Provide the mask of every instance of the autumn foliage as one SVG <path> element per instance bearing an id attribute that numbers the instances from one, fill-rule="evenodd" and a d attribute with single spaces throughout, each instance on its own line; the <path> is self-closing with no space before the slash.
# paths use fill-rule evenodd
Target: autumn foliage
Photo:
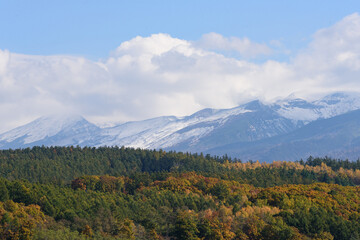
<path id="1" fill-rule="evenodd" d="M 306 161 L 268 163 L 232 161 L 226 157 L 221 158 L 170 152 L 120 148 L 84 148 L 36 148 L 32 149 L 0 151 L 0 163 L 2 174 L 0 180 L 0 239 L 181 239 L 225 240 L 246 239 L 250 240 L 271 239 L 360 239 L 360 193 L 359 180 L 360 162 L 353 162 L 329 159 L 316 159 L 310 158 Z M 58 175 L 50 176 L 55 168 L 62 172 L 68 170 L 63 179 Z M 31 164 L 25 159 L 29 158 L 35 161 Z M 85 156 L 95 161 L 86 161 Z M 36 171 L 41 165 L 42 171 Z M 52 161 L 52 165 L 46 161 Z"/>

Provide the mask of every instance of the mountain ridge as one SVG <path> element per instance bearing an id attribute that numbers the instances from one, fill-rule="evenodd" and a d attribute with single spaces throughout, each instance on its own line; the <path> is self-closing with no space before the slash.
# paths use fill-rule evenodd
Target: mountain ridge
<path id="1" fill-rule="evenodd" d="M 217 147 L 219 149 L 208 149 L 209 153 L 225 154 L 238 156 L 242 156 L 247 159 L 254 159 L 268 162 L 276 160 L 284 161 L 290 158 L 294 160 L 305 159 L 311 155 L 315 157 L 320 157 L 329 156 L 335 158 L 340 158 L 344 159 L 357 160 L 360 155 L 360 110 L 355 110 L 331 118 L 314 121 L 296 130 L 286 134 L 260 140 L 256 142 L 234 143 L 230 145 Z"/>
<path id="2" fill-rule="evenodd" d="M 291 97 L 279 100 L 271 104 L 265 104 L 257 100 L 252 101 L 230 109 L 216 109 L 206 108 L 185 117 L 165 116 L 140 121 L 128 122 L 111 127 L 100 128 L 79 115 L 55 115 L 41 117 L 28 124 L 0 134 L 0 149 L 13 148 L 24 148 L 38 145 L 53 146 L 67 146 L 71 145 L 88 146 L 125 146 L 138 148 L 174 150 L 179 151 L 202 152 L 216 154 L 225 153 L 223 149 L 230 149 L 232 145 L 243 146 L 258 152 L 263 152 L 253 145 L 268 141 L 277 142 L 276 138 L 280 136 L 292 136 L 298 139 L 300 135 L 290 135 L 297 131 L 306 131 L 308 124 L 342 115 L 360 108 L 360 93 L 351 93 L 337 92 L 311 102 L 299 98 Z M 227 155 L 233 155 L 240 158 L 256 156 L 261 160 L 268 161 L 266 157 L 254 154 L 250 154 L 244 150 L 235 151 L 231 150 Z M 275 150 L 269 146 L 272 142 L 268 142 L 267 148 Z M 297 160 L 289 155 L 290 160 Z M 276 157 L 276 153 L 271 156 Z M 346 128 L 345 124 L 342 128 Z"/>

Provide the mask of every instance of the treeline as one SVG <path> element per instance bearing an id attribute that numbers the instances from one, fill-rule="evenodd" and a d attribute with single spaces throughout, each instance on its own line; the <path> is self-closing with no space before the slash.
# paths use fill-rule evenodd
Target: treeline
<path id="1" fill-rule="evenodd" d="M 339 159 L 335 159 L 327 157 L 323 158 L 314 158 L 311 156 L 305 161 L 301 160 L 297 162 L 303 165 L 314 166 L 320 166 L 323 164 L 325 164 L 335 171 L 339 170 L 341 168 L 351 170 L 360 170 L 360 158 L 356 161 L 349 161 L 348 159 L 344 160 Z"/>
<path id="2" fill-rule="evenodd" d="M 34 183 L 50 183 L 64 186 L 69 184 L 74 178 L 85 175 L 129 176 L 145 172 L 150 174 L 159 172 L 170 173 L 194 171 L 203 175 L 215 177 L 226 180 L 232 180 L 253 185 L 259 187 L 267 187 L 288 184 L 308 184 L 316 182 L 336 183 L 342 185 L 356 185 L 360 183 L 360 161 L 354 162 L 335 160 L 328 158 L 310 158 L 306 161 L 301 161 L 294 163 L 283 162 L 263 163 L 249 161 L 244 163 L 237 159 L 233 160 L 227 156 L 215 157 L 208 155 L 173 152 L 112 147 L 89 148 L 71 147 L 34 147 L 25 149 L 9 150 L 0 150 L 0 176 L 10 180 L 25 179 Z"/>
<path id="3" fill-rule="evenodd" d="M 198 168 L 202 171 L 217 172 L 225 158 L 215 157 L 206 157 L 196 154 L 170 152 L 151 150 L 145 150 L 129 148 L 107 147 L 94 148 L 86 147 L 34 147 L 32 148 L 9 150 L 0 150 L 0 176 L 10 179 L 26 179 L 31 182 L 48 183 L 48 182 L 60 184 L 65 183 L 69 183 L 73 178 L 84 175 L 102 175 L 106 174 L 114 176 L 130 175 L 137 172 L 182 171 L 190 171 Z"/>

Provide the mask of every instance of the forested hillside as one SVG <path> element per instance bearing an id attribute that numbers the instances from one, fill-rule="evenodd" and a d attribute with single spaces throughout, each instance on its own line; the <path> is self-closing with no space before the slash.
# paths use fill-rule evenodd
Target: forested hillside
<path id="1" fill-rule="evenodd" d="M 360 235 L 360 161 L 353 162 L 324 158 L 310 158 L 305 161 L 264 163 L 254 162 L 244 162 L 226 157 L 212 157 L 208 155 L 122 148 L 38 147 L 30 149 L 0 151 L 0 239 L 359 239 Z"/>

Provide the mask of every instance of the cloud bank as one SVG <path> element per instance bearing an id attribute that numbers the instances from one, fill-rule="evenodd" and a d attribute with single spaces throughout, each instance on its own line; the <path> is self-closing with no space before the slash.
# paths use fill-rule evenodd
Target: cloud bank
<path id="1" fill-rule="evenodd" d="M 162 115 L 186 115 L 206 107 L 219 108 L 229 108 L 253 99 L 269 101 L 278 97 L 285 97 L 294 92 L 303 97 L 335 91 L 360 91 L 360 16 L 356 13 L 346 17 L 334 25 L 316 32 L 307 48 L 301 50 L 287 62 L 271 61 L 272 48 L 265 44 L 253 42 L 246 38 L 228 38 L 216 33 L 206 34 L 197 42 L 174 38 L 167 34 L 154 34 L 148 37 L 138 37 L 122 43 L 106 59 L 95 62 L 82 57 L 68 56 L 34 56 L 18 54 L 4 50 L 0 50 L 0 133 L 30 121 L 39 116 L 50 114 L 80 114 L 95 122 L 139 120 Z M 260 63 L 251 61 L 258 56 L 267 56 L 267 61 Z M 223 52 L 236 52 L 240 57 L 229 57 Z"/>

